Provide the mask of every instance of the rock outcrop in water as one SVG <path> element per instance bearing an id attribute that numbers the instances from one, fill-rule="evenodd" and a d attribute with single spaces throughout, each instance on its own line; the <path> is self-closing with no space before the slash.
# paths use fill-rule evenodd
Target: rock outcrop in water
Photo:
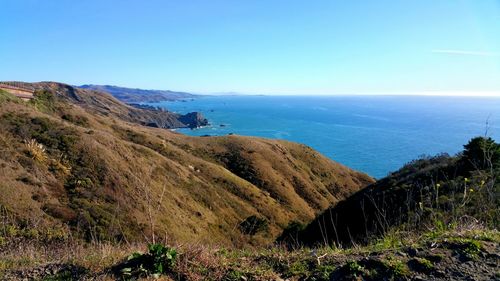
<path id="1" fill-rule="evenodd" d="M 208 121 L 201 113 L 197 112 L 191 112 L 180 116 L 179 119 L 182 123 L 188 125 L 189 128 L 196 128 L 204 126 L 206 126 L 210 123 Z"/>

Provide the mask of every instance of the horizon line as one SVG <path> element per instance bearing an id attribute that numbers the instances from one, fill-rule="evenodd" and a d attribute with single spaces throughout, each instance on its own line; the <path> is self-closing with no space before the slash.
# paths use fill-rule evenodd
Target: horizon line
<path id="1" fill-rule="evenodd" d="M 75 87 L 80 87 L 86 85 L 119 87 L 132 89 L 165 91 L 182 92 L 190 94 L 209 96 L 425 96 L 448 97 L 500 97 L 500 91 L 463 91 L 435 90 L 419 91 L 397 92 L 392 91 L 384 92 L 376 91 L 370 92 L 348 93 L 314 93 L 310 94 L 302 93 L 290 93 L 280 92 L 272 93 L 268 91 L 258 92 L 232 91 L 209 91 L 174 90 L 165 88 L 163 89 L 149 87 L 125 86 L 106 84 L 86 83 L 78 85 L 74 83 L 61 82 L 52 80 L 39 81 L 35 82 L 29 82 L 22 80 L 0 80 L 0 82 L 13 82 L 36 83 L 51 82 L 65 84 Z"/>
<path id="2" fill-rule="evenodd" d="M 202 92 L 192 92 L 186 91 L 189 93 L 205 96 L 424 96 L 447 97 L 500 97 L 500 92 L 492 91 L 485 91 L 477 92 L 469 91 L 465 92 L 457 91 L 433 91 L 411 92 L 385 93 L 383 92 L 371 92 L 351 93 L 347 94 L 339 93 L 318 94 L 286 93 L 262 93 L 228 92 L 214 92 L 210 93 Z"/>

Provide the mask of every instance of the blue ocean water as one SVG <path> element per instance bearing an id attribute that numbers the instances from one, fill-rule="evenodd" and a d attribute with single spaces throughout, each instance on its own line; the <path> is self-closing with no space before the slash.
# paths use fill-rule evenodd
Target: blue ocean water
<path id="1" fill-rule="evenodd" d="M 334 160 L 378 178 L 382 177 L 421 155 L 433 155 L 444 152 L 454 154 L 462 150 L 463 145 L 472 137 L 485 134 L 488 121 L 488 135 L 498 141 L 500 137 L 500 97 L 446 97 L 424 96 L 284 96 L 207 96 L 184 102 L 164 102 L 150 105 L 160 106 L 172 111 L 183 113 L 200 110 L 209 120 L 212 126 L 193 130 L 187 129 L 178 130 L 183 133 L 194 136 L 235 134 L 288 140 L 306 144 Z"/>

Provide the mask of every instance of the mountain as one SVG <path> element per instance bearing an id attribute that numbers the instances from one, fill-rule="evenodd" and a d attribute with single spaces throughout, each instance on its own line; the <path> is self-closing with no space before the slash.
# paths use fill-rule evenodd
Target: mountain
<path id="1" fill-rule="evenodd" d="M 305 227 L 297 224 L 283 232 L 279 240 L 295 244 L 317 245 L 334 244 L 347 246 L 370 242 L 394 232 L 422 233 L 432 229 L 445 229 L 451 226 L 488 228 L 493 229 L 500 227 L 500 184 L 497 179 L 500 178 L 500 144 L 495 143 L 491 138 L 477 137 L 464 146 L 464 151 L 457 156 L 441 155 L 414 160 L 392 174 L 361 190 L 330 208 Z"/>
<path id="2" fill-rule="evenodd" d="M 270 243 L 293 221 L 307 223 L 327 208 L 373 182 L 372 178 L 328 159 L 307 146 L 291 142 L 239 136 L 203 137 L 190 137 L 157 127 L 174 126 L 183 119 L 171 113 L 132 107 L 107 94 L 52 82 L 25 84 L 36 91 L 32 100 L 24 101 L 4 91 L 0 92 L 0 167 L 0 209 L 7 222 L 21 233 L 35 233 L 39 237 L 71 237 L 94 241 L 142 241 L 147 237 L 162 237 L 172 241 L 230 245 L 262 245 Z M 147 126 L 153 121 L 157 126 Z M 196 113 L 191 118 L 200 118 Z"/>
<path id="3" fill-rule="evenodd" d="M 200 113 L 193 112 L 184 115 L 167 111 L 163 109 L 149 106 L 129 105 L 119 101 L 107 93 L 94 90 L 87 90 L 75 88 L 71 86 L 50 82 L 34 83 L 30 86 L 39 90 L 43 90 L 51 92 L 70 103 L 77 104 L 91 112 L 92 114 L 107 115 L 118 118 L 122 120 L 147 126 L 170 129 L 179 128 L 194 128 L 208 125 L 208 120 L 203 117 Z"/>
<path id="4" fill-rule="evenodd" d="M 121 101 L 128 103 L 152 102 L 169 101 L 194 98 L 199 96 L 192 94 L 183 92 L 179 92 L 166 90 L 147 90 L 141 89 L 120 87 L 116 86 L 104 85 L 87 85 L 78 86 L 79 88 L 99 91 L 102 92 L 106 92 L 110 94 Z"/>

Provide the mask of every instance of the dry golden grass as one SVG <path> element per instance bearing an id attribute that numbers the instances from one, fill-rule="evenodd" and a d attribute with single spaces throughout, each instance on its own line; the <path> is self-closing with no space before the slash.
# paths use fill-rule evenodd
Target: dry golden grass
<path id="1" fill-rule="evenodd" d="M 108 95 L 73 89 L 53 83 L 33 85 L 50 91 L 28 103 L 15 103 L 7 100 L 0 102 L 0 138 L 7 144 L 2 147 L 0 181 L 0 205 L 27 227 L 69 225 L 71 232 L 82 238 L 128 242 L 159 237 L 171 241 L 239 246 L 268 244 L 273 241 L 291 221 L 308 222 L 323 210 L 373 181 L 370 177 L 329 160 L 306 146 L 289 142 L 238 136 L 212 137 L 190 137 L 162 129 L 146 127 L 126 122 L 128 118 L 120 119 L 125 115 L 138 113 Z M 269 222 L 269 229 L 252 236 L 243 234 L 239 229 L 238 224 L 253 214 Z M 34 161 L 31 153 L 26 153 L 25 139 L 34 139 L 32 151 L 42 144 L 48 161 Z"/>

